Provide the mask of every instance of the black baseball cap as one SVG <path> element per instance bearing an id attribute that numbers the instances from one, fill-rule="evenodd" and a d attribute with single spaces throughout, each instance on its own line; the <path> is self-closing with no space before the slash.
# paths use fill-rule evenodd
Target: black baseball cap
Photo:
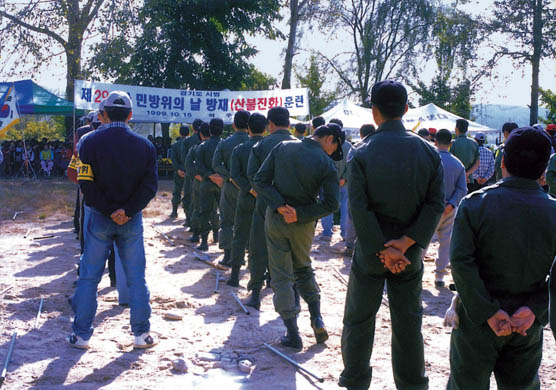
<path id="1" fill-rule="evenodd" d="M 529 126 L 516 129 L 512 131 L 504 147 L 504 160 L 506 168 L 511 175 L 535 180 L 539 179 L 546 169 L 550 156 L 552 144 L 547 133 L 530 126 Z"/>
<path id="2" fill-rule="evenodd" d="M 381 107 L 398 107 L 403 106 L 404 108 L 408 101 L 408 96 L 406 88 L 399 82 L 392 80 L 385 80 L 375 83 L 372 88 L 370 100 L 372 104 Z"/>
<path id="3" fill-rule="evenodd" d="M 284 107 L 278 106 L 270 109 L 267 115 L 268 121 L 273 122 L 277 126 L 289 127 L 290 122 L 289 118 L 290 118 L 289 110 Z"/>
<path id="4" fill-rule="evenodd" d="M 334 142 L 338 145 L 334 153 L 329 157 L 336 161 L 341 161 L 343 158 L 343 151 L 342 147 L 343 141 L 340 127 L 338 125 L 331 124 L 327 125 L 323 125 L 318 127 L 315 131 L 313 135 L 318 138 L 330 135 L 334 136 Z"/>

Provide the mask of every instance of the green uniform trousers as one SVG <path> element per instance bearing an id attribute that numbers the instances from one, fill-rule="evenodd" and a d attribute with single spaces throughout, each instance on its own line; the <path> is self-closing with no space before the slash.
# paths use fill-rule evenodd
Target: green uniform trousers
<path id="1" fill-rule="evenodd" d="M 193 189 L 193 182 L 196 181 L 191 175 L 186 174 L 183 185 L 183 196 L 182 201 L 184 209 L 186 216 L 186 220 L 191 227 L 192 214 L 193 212 L 193 204 L 192 200 L 193 194 L 192 195 Z"/>
<path id="2" fill-rule="evenodd" d="M 199 230 L 201 234 L 207 234 L 212 230 L 217 230 L 219 229 L 218 206 L 220 198 L 220 188 L 208 179 L 201 181 L 199 195 L 200 199 L 199 203 L 200 207 L 199 220 Z"/>
<path id="3" fill-rule="evenodd" d="M 229 250 L 232 248 L 233 231 L 236 209 L 239 192 L 238 188 L 234 184 L 229 181 L 224 182 L 221 194 L 219 206 L 220 212 L 220 224 L 219 245 L 220 249 Z"/>
<path id="4" fill-rule="evenodd" d="M 197 179 L 193 179 L 191 185 L 190 221 L 190 225 L 191 229 L 195 232 L 199 232 L 200 226 L 199 222 L 200 204 L 200 193 L 199 195 L 200 187 L 200 183 Z"/>
<path id="5" fill-rule="evenodd" d="M 295 318 L 299 312 L 299 307 L 295 305 L 294 284 L 302 298 L 308 303 L 320 301 L 320 291 L 311 266 L 310 254 L 315 228 L 315 222 L 287 224 L 279 214 L 267 209 L 265 223 L 271 280 L 271 286 L 274 292 L 273 300 L 275 309 L 283 319 Z"/>
<path id="6" fill-rule="evenodd" d="M 248 266 L 250 273 L 250 279 L 247 286 L 248 290 L 262 289 L 265 281 L 265 276 L 268 266 L 268 256 L 265 229 L 265 215 L 267 207 L 266 203 L 259 197 L 257 197 L 253 214 L 249 239 L 249 247 Z"/>
<path id="7" fill-rule="evenodd" d="M 231 251 L 231 264 L 234 266 L 241 266 L 244 261 L 245 251 L 249 238 L 253 214 L 255 206 L 255 197 L 249 194 L 244 194 L 240 193 L 237 200 L 233 231 L 233 237 Z"/>
<path id="8" fill-rule="evenodd" d="M 489 390 L 491 373 L 494 372 L 499 390 L 531 390 L 540 389 L 538 374 L 542 356 L 543 332 L 543 326 L 536 320 L 527 332 L 527 337 L 515 333 L 506 337 L 497 337 L 485 321 L 481 326 L 473 323 L 460 305 L 459 311 L 460 323 L 459 328 L 452 331 L 450 346 L 450 360 L 451 372 L 447 388 L 449 390 Z"/>
<path id="9" fill-rule="evenodd" d="M 182 192 L 184 184 L 184 178 L 180 177 L 177 172 L 176 170 L 174 173 L 174 188 L 172 198 L 172 203 L 173 209 L 177 209 L 181 201 L 184 211 L 186 208 L 186 204 L 183 198 L 182 197 Z"/>
<path id="10" fill-rule="evenodd" d="M 345 307 L 341 344 L 344 369 L 340 377 L 340 386 L 356 389 L 369 389 L 373 372 L 370 363 L 374 340 L 376 315 L 381 305 L 384 287 L 386 281 L 391 317 L 392 335 L 391 342 L 393 375 L 396 388 L 402 390 L 419 390 L 428 388 L 428 379 L 425 375 L 424 344 L 421 329 L 423 311 L 421 301 L 423 265 L 397 275 L 392 274 L 386 270 L 382 273 L 373 273 L 365 272 L 354 261 L 351 268 Z M 422 252 L 415 255 L 420 257 L 423 250 L 415 245 L 408 250 L 407 257 L 416 258 L 410 255 L 409 251 Z M 377 258 L 371 261 L 381 261 Z"/>

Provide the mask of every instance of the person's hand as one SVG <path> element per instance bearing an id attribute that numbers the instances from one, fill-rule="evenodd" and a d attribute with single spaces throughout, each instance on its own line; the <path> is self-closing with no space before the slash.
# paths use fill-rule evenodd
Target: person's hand
<path id="1" fill-rule="evenodd" d="M 115 223 L 119 225 L 123 225 L 129 221 L 130 219 L 125 213 L 124 209 L 118 209 L 111 214 L 111 218 Z"/>
<path id="2" fill-rule="evenodd" d="M 185 177 L 185 173 L 182 169 L 181 171 L 179 168 L 177 172 L 180 177 L 183 178 Z"/>
<path id="3" fill-rule="evenodd" d="M 256 198 L 258 194 L 257 193 L 254 189 L 250 189 L 249 193 L 254 197 Z"/>
<path id="4" fill-rule="evenodd" d="M 545 186 L 547 185 L 546 178 L 546 171 L 538 180 L 538 184 L 541 186 Z"/>
<path id="5" fill-rule="evenodd" d="M 222 187 L 223 185 L 223 178 L 219 175 L 215 173 L 215 174 L 210 175 L 209 178 L 211 181 L 219 187 Z"/>
<path id="6" fill-rule="evenodd" d="M 484 178 L 480 178 L 476 179 L 478 183 L 478 184 L 482 185 L 486 183 L 486 179 Z"/>
<path id="7" fill-rule="evenodd" d="M 391 247 L 398 250 L 399 251 L 404 255 L 408 248 L 415 244 L 415 241 L 409 237 L 404 235 L 398 239 L 394 240 L 390 240 L 383 245 L 387 248 Z"/>
<path id="8" fill-rule="evenodd" d="M 346 184 L 346 179 L 340 179 L 339 182 L 339 186 L 342 187 Z"/>
<path id="9" fill-rule="evenodd" d="M 195 179 L 201 182 L 203 181 L 202 177 L 199 175 L 197 175 L 193 177 L 195 178 Z"/>
<path id="10" fill-rule="evenodd" d="M 523 336 L 527 336 L 526 332 L 533 324 L 535 320 L 535 315 L 529 307 L 524 306 L 519 308 L 511 317 L 510 319 L 512 331 L 520 334 Z"/>
<path id="11" fill-rule="evenodd" d="M 378 253 L 378 255 L 381 261 L 388 270 L 394 274 L 397 274 L 405 270 L 406 267 L 411 263 L 403 253 L 397 249 L 389 247 Z"/>
<path id="12" fill-rule="evenodd" d="M 278 207 L 277 211 L 283 216 L 285 222 L 289 224 L 297 222 L 297 217 L 296 210 L 292 206 L 287 205 Z"/>
<path id="13" fill-rule="evenodd" d="M 445 207 L 443 214 L 445 216 L 452 212 L 454 209 L 454 208 L 451 204 L 447 204 Z"/>
<path id="14" fill-rule="evenodd" d="M 511 319 L 507 312 L 501 309 L 500 308 L 493 316 L 486 321 L 490 327 L 495 334 L 500 337 L 510 335 L 512 332 L 512 328 Z"/>

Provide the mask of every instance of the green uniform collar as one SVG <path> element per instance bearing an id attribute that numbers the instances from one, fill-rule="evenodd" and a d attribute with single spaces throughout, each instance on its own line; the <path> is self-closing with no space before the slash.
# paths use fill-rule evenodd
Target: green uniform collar
<path id="1" fill-rule="evenodd" d="M 523 189 L 540 190 L 542 191 L 542 189 L 536 180 L 519 177 L 515 176 L 511 176 L 501 180 L 499 183 L 500 186 L 506 187 L 510 187 Z"/>
<path id="2" fill-rule="evenodd" d="M 467 133 L 463 133 L 465 134 L 461 134 L 456 137 L 457 138 L 468 138 L 467 135 Z"/>
<path id="3" fill-rule="evenodd" d="M 250 139 L 255 140 L 259 140 L 263 138 L 263 136 L 258 134 L 250 136 Z"/>
<path id="4" fill-rule="evenodd" d="M 278 129 L 271 134 L 271 135 L 278 134 L 291 134 L 289 130 L 285 129 Z"/>
<path id="5" fill-rule="evenodd" d="M 322 149 L 321 145 L 316 141 L 310 137 L 306 137 L 300 141 L 314 147 L 318 147 Z"/>
<path id="6" fill-rule="evenodd" d="M 377 131 L 406 131 L 402 121 L 400 120 L 389 120 L 380 125 Z"/>

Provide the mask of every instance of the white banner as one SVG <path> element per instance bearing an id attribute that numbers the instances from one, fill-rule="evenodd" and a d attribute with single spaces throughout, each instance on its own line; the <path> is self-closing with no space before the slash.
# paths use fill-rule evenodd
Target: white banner
<path id="1" fill-rule="evenodd" d="M 133 102 L 133 122 L 190 123 L 197 118 L 207 121 L 213 118 L 223 119 L 227 123 L 231 123 L 236 112 L 240 110 L 260 113 L 266 115 L 269 109 L 276 106 L 282 106 L 287 108 L 292 116 L 305 116 L 309 114 L 308 88 L 281 90 L 257 91 L 204 91 L 167 89 L 92 82 L 75 79 L 74 96 L 75 107 L 79 109 L 96 110 L 100 102 L 108 96 L 110 92 L 118 90 L 127 92 Z"/>

